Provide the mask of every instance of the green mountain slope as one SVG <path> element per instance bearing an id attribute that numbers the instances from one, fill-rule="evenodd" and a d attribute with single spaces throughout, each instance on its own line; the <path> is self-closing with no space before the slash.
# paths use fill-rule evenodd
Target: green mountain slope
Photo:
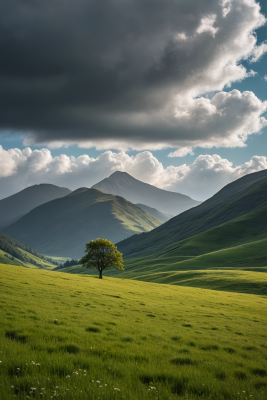
<path id="1" fill-rule="evenodd" d="M 125 265 L 125 272 L 119 275 L 120 278 L 141 280 L 158 283 L 164 283 L 220 290 L 235 291 L 267 295 L 267 288 L 264 275 L 267 271 L 267 206 L 252 212 L 221 225 L 215 228 L 180 242 L 178 246 L 169 251 L 162 251 L 146 257 L 126 260 Z M 254 271 L 253 281 L 249 285 L 250 274 L 244 275 L 245 271 Z M 116 271 L 112 271 L 112 275 L 117 275 Z"/>
<path id="2" fill-rule="evenodd" d="M 149 207 L 145 205 L 138 203 L 136 204 L 134 204 L 144 210 L 148 213 L 162 222 L 166 222 L 171 218 L 174 216 L 168 214 L 162 213 L 156 209 L 154 208 Z"/>
<path id="3" fill-rule="evenodd" d="M 7 264 L 18 265 L 26 267 L 32 267 L 49 269 L 53 269 L 56 267 L 57 263 L 53 260 L 40 254 L 28 246 L 13 239 L 4 233 L 0 232 L 0 263 Z"/>
<path id="4" fill-rule="evenodd" d="M 254 215 L 245 222 L 241 221 L 238 229 L 240 234 L 239 243 L 243 242 L 245 234 L 243 230 L 245 229 L 247 237 L 246 242 L 256 235 L 264 235 L 266 217 L 267 195 L 267 170 L 248 175 L 228 185 L 215 195 L 200 205 L 189 210 L 175 217 L 151 232 L 140 235 L 136 235 L 117 244 L 119 249 L 127 258 L 135 258 L 149 255 L 166 253 L 172 251 L 181 247 L 186 239 L 219 226 L 225 223 L 253 212 L 260 211 L 261 215 Z M 226 236 L 229 235 L 228 242 L 229 247 L 236 241 L 236 237 L 233 233 L 233 226 L 227 228 Z M 218 243 L 218 247 L 223 245 L 220 240 L 214 238 L 214 241 Z M 205 246 L 210 245 L 205 238 Z"/>
<path id="5" fill-rule="evenodd" d="M 78 258 L 84 254 L 85 244 L 90 240 L 103 237 L 115 242 L 119 241 L 136 233 L 150 230 L 160 225 L 161 222 L 140 208 L 127 201 L 121 197 L 103 193 L 93 189 L 82 188 L 62 198 L 51 201 L 36 208 L 3 231 L 16 239 L 24 242 L 33 247 L 43 254 L 48 254 L 54 256 L 60 256 Z"/>
<path id="6" fill-rule="evenodd" d="M 68 195 L 68 194 L 72 192 L 68 189 L 49 184 L 42 184 L 29 187 L 15 194 L 4 199 L 0 200 L 0 221 L 2 229 L 7 223 L 10 224 L 14 222 L 16 218 L 22 216 L 30 211 L 34 208 L 49 201 Z"/>
<path id="7" fill-rule="evenodd" d="M 200 202 L 194 200 L 187 196 L 177 193 L 164 190 L 137 180 L 130 175 L 124 172 L 117 171 L 109 177 L 94 185 L 92 188 L 99 190 L 103 192 L 121 196 L 133 203 L 137 203 L 154 208 L 162 213 L 168 213 L 166 214 L 176 215 L 190 208 L 197 206 Z"/>

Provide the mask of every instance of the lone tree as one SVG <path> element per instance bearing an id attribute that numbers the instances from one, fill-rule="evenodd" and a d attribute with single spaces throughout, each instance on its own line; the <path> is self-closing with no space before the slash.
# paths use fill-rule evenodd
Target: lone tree
<path id="1" fill-rule="evenodd" d="M 114 244 L 106 239 L 99 239 L 93 240 L 86 244 L 86 248 L 85 252 L 88 253 L 78 262 L 87 268 L 96 268 L 99 272 L 99 279 L 102 279 L 102 273 L 106 268 L 114 267 L 124 272 L 122 253 L 119 252 Z"/>

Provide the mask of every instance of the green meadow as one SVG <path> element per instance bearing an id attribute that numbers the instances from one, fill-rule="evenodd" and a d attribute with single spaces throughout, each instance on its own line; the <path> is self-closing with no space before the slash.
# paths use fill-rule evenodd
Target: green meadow
<path id="1" fill-rule="evenodd" d="M 215 400 L 254 399 L 267 400 L 267 296 L 173 285 L 152 283 L 109 277 L 99 280 L 95 276 L 68 274 L 41 269 L 31 269 L 13 265 L 0 264 L 1 289 L 0 296 L 0 398 L 4 400 L 15 399 L 49 399 L 59 397 L 70 399 L 211 399 Z M 248 274 L 254 271 L 242 271 L 242 279 L 249 284 Z M 216 278 L 216 270 L 210 274 Z"/>
<path id="2" fill-rule="evenodd" d="M 129 279 L 157 283 L 210 289 L 251 294 L 267 295 L 267 239 L 264 239 L 226 248 L 220 250 L 208 252 L 208 248 L 212 247 L 211 240 L 207 240 L 206 248 L 197 236 L 177 249 L 166 253 L 139 258 L 125 259 L 125 271 L 122 273 L 114 269 L 106 272 L 108 276 L 117 276 L 122 279 Z M 64 268 L 60 271 L 73 274 L 90 274 L 92 271 L 78 265 L 71 267 Z M 200 248 L 204 254 L 198 255 L 191 254 L 198 254 Z M 205 236 L 209 235 L 208 231 Z"/>

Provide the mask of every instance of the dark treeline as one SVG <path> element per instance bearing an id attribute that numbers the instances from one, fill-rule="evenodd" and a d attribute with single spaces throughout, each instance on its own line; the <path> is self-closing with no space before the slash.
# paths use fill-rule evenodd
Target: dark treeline
<path id="1" fill-rule="evenodd" d="M 76 259 L 71 259 L 73 260 L 68 260 L 64 263 L 60 264 L 57 268 L 54 269 L 56 270 L 69 267 L 76 265 L 79 265 L 79 261 Z"/>
<path id="2" fill-rule="evenodd" d="M 9 236 L 1 232 L 0 233 L 0 250 L 1 250 L 20 260 L 24 262 L 28 262 L 35 265 L 43 267 L 44 266 L 40 264 L 36 261 L 21 252 L 20 249 L 25 251 L 43 260 L 48 261 L 54 265 L 58 265 L 58 263 L 52 259 L 48 257 L 42 255 L 37 252 L 28 246 L 17 241 L 13 239 Z"/>

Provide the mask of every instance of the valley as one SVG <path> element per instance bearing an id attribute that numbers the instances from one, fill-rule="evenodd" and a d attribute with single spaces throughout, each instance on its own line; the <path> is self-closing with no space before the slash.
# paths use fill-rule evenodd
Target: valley
<path id="1" fill-rule="evenodd" d="M 267 205 L 266 199 L 267 177 L 266 170 L 243 177 L 227 186 L 205 202 L 174 217 L 142 204 L 134 204 L 117 195 L 113 195 L 94 189 L 81 188 L 61 198 L 55 199 L 37 207 L 5 228 L 0 235 L 0 261 L 1 291 L 0 304 L 1 330 L 1 391 L 4 399 L 33 397 L 37 399 L 62 396 L 72 399 L 154 398 L 231 400 L 255 398 L 265 400 L 267 392 L 266 314 L 267 306 L 267 234 L 266 227 Z M 124 258 L 124 272 L 114 269 L 104 271 L 104 280 L 99 280 L 96 272 L 80 265 L 64 266 L 65 261 L 83 255 L 85 237 L 95 237 L 101 235 L 119 237 L 117 245 Z M 130 236 L 120 242 L 120 232 Z"/>

